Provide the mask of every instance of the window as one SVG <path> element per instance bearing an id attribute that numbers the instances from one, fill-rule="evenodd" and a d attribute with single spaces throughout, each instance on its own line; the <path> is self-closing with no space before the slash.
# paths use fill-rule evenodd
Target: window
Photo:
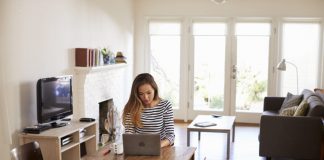
<path id="1" fill-rule="evenodd" d="M 297 91 L 297 88 L 303 89 L 304 88 L 312 89 L 318 86 L 319 77 L 319 62 L 320 52 L 319 48 L 320 38 L 320 22 L 284 22 L 282 29 L 282 46 L 281 50 L 282 52 L 282 56 L 285 60 L 295 64 L 298 70 L 298 78 L 295 69 L 293 65 L 287 64 L 286 67 L 286 71 L 280 73 L 281 91 L 281 95 L 285 95 L 289 92 L 296 94 L 300 94 L 301 90 Z M 298 85 L 297 82 L 297 77 L 298 79 Z"/>
<path id="2" fill-rule="evenodd" d="M 236 36 L 237 51 L 236 82 L 236 111 L 262 112 L 263 110 L 262 105 L 264 97 L 267 95 L 268 81 L 268 65 L 270 42 L 271 24 L 267 22 L 240 22 L 236 24 L 235 30 Z"/>

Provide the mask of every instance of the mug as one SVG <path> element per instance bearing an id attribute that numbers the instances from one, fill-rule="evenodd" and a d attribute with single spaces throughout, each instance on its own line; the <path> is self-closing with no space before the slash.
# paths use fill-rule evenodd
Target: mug
<path id="1" fill-rule="evenodd" d="M 112 145 L 112 149 L 115 154 L 123 154 L 123 143 L 113 143 Z"/>
<path id="2" fill-rule="evenodd" d="M 105 145 L 108 143 L 109 139 L 109 135 L 107 134 L 102 134 L 101 137 L 101 142 L 104 146 Z"/>

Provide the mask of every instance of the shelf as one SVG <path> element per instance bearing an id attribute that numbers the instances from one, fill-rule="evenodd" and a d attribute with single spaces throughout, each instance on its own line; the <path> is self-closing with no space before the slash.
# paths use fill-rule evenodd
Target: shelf
<path id="1" fill-rule="evenodd" d="M 111 70 L 116 69 L 123 68 L 127 67 L 127 64 L 125 63 L 116 63 L 118 64 L 113 64 L 100 66 L 90 67 L 74 67 L 74 71 L 77 73 L 82 73 L 84 74 L 97 72 Z"/>
<path id="2" fill-rule="evenodd" d="M 79 145 L 79 143 L 77 142 L 72 142 L 64 146 L 62 146 L 61 151 L 61 152 L 65 152 L 66 150 L 70 150 L 69 149 Z"/>
<path id="3" fill-rule="evenodd" d="M 89 135 L 91 136 L 86 136 L 82 138 L 80 138 L 80 143 L 84 142 L 92 138 L 95 138 L 95 135 Z"/>

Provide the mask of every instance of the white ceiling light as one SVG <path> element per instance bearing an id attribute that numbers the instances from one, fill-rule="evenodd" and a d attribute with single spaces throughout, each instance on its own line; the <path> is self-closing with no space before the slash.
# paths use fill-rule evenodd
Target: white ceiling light
<path id="1" fill-rule="evenodd" d="M 216 4 L 222 4 L 226 2 L 228 0 L 209 0 L 212 2 Z"/>

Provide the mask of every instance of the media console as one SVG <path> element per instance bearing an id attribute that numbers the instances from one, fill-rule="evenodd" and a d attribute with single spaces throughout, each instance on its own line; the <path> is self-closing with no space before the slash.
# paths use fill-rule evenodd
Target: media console
<path id="1" fill-rule="evenodd" d="M 89 154 L 93 154 L 97 152 L 96 135 L 96 127 L 97 121 L 91 122 L 86 122 L 72 121 L 69 125 L 62 127 L 58 128 L 54 128 L 44 131 L 39 134 L 21 133 L 19 136 L 20 144 L 23 144 L 34 141 L 37 141 L 40 145 L 44 160 L 72 160 L 81 159 L 81 155 Z"/>

